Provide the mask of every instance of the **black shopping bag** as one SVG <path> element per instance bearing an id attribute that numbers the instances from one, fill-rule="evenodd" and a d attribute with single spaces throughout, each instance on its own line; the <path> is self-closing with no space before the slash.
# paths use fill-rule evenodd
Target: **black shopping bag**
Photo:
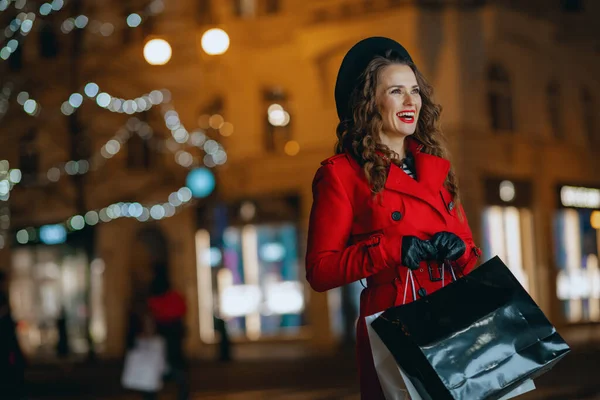
<path id="1" fill-rule="evenodd" d="M 498 399 L 518 386 L 528 379 L 534 379 L 547 371 L 571 350 L 510 271 L 499 258 L 495 257 L 465 276 L 437 291 L 412 303 L 388 309 L 373 322 L 372 326 L 424 399 L 465 399 L 469 400 Z"/>

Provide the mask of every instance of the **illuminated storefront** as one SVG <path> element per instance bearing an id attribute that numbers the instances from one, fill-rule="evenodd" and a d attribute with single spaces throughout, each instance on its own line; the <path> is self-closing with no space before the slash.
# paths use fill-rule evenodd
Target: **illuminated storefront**
<path id="1" fill-rule="evenodd" d="M 229 335 L 240 340 L 254 340 L 287 337 L 301 337 L 303 333 L 305 301 L 305 292 L 299 258 L 298 205 L 297 196 L 285 197 L 241 202 L 223 209 L 216 208 L 209 211 L 212 217 L 208 217 L 205 209 L 199 222 L 202 228 L 196 234 L 197 271 L 199 295 L 200 331 L 202 340 L 207 343 L 215 342 L 214 315 L 226 321 Z"/>
<path id="2" fill-rule="evenodd" d="M 485 182 L 486 206 L 484 207 L 482 219 L 483 227 L 483 259 L 487 260 L 497 255 L 504 261 L 514 275 L 535 300 L 540 290 L 537 286 L 534 253 L 535 246 L 532 207 L 532 186 L 530 182 L 514 180 L 489 178 Z"/>
<path id="3" fill-rule="evenodd" d="M 600 227 L 600 188 L 588 188 L 569 185 L 560 185 L 558 189 L 561 208 L 556 213 L 554 220 L 555 260 L 559 271 L 557 277 L 557 295 L 562 304 L 563 315 L 568 323 L 600 321 L 600 273 L 598 263 L 600 246 L 598 242 L 600 238 L 598 231 Z"/>
<path id="4" fill-rule="evenodd" d="M 20 343 L 24 351 L 31 356 L 51 357 L 57 354 L 60 320 L 64 320 L 68 342 L 68 349 L 71 354 L 86 354 L 89 348 L 87 331 L 88 297 L 90 302 L 91 312 L 90 330 L 95 349 L 99 352 L 106 338 L 106 328 L 102 293 L 104 265 L 103 260 L 95 259 L 90 263 L 85 242 L 91 241 L 90 232 L 67 233 L 63 225 L 49 225 L 38 228 L 21 229 L 15 233 L 18 244 L 12 250 L 12 264 L 10 294 L 13 315 L 15 319 Z"/>

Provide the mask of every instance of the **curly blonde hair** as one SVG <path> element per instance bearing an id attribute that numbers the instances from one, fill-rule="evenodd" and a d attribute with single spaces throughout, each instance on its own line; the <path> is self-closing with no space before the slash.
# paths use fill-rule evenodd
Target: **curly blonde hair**
<path id="1" fill-rule="evenodd" d="M 449 153 L 439 123 L 442 107 L 433 102 L 433 89 L 413 63 L 405 60 L 393 51 L 388 51 L 384 57 L 378 56 L 370 62 L 360 79 L 360 83 L 353 92 L 350 102 L 353 113 L 352 119 L 343 120 L 338 124 L 336 132 L 338 140 L 335 146 L 335 154 L 348 152 L 355 158 L 362 167 L 373 192 L 378 195 L 384 188 L 390 163 L 401 165 L 402 161 L 397 153 L 393 151 L 387 146 L 381 143 L 380 134 L 383 126 L 383 122 L 377 106 L 375 93 L 380 75 L 384 68 L 394 64 L 408 65 L 413 71 L 420 89 L 422 104 L 416 130 L 414 136 L 423 146 L 422 152 L 449 159 Z M 459 190 L 456 175 L 451 167 L 445 182 L 446 187 L 453 197 L 455 204 L 459 205 Z"/>

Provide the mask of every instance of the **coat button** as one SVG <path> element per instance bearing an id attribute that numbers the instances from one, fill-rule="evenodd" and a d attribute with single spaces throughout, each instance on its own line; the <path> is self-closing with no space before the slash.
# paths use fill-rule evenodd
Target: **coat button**
<path id="1" fill-rule="evenodd" d="M 453 201 L 451 201 L 448 205 L 449 210 L 452 211 L 455 205 Z"/>
<path id="2" fill-rule="evenodd" d="M 427 294 L 427 292 L 425 288 L 420 288 L 417 293 L 421 297 L 425 297 Z"/>
<path id="3" fill-rule="evenodd" d="M 391 216 L 394 221 L 399 221 L 402 217 L 402 213 L 398 211 L 394 211 Z"/>

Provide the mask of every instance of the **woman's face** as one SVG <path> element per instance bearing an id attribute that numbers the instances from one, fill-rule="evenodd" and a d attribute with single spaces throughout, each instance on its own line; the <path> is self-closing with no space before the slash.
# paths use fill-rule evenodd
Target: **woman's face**
<path id="1" fill-rule="evenodd" d="M 386 67 L 380 72 L 376 92 L 376 98 L 378 107 L 383 123 L 383 133 L 389 137 L 406 136 L 411 135 L 415 132 L 422 103 L 419 88 L 416 77 L 413 71 L 409 66 L 400 64 L 393 64 Z"/>

